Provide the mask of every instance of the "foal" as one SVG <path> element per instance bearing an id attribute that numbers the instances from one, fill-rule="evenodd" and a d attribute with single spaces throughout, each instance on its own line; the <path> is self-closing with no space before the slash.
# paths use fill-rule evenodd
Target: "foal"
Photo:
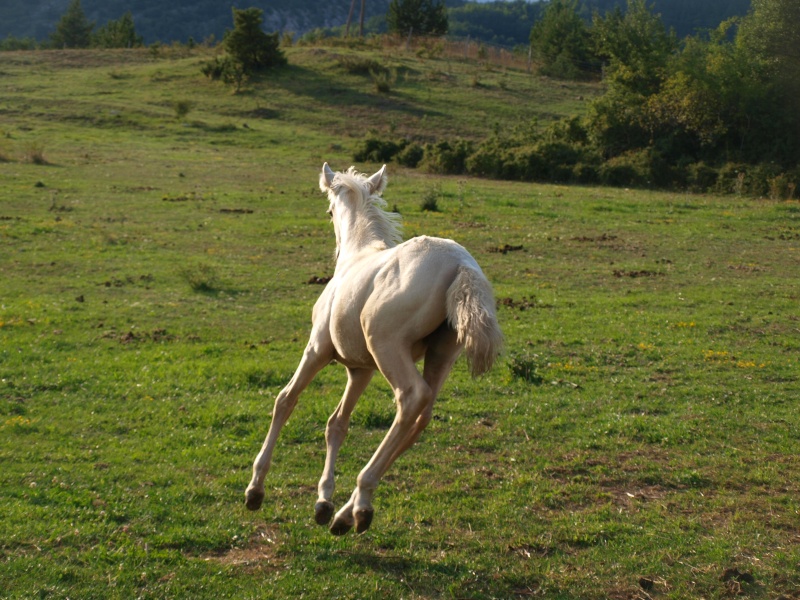
<path id="1" fill-rule="evenodd" d="M 464 351 L 473 376 L 489 371 L 502 345 L 502 335 L 497 322 L 492 288 L 471 254 L 452 240 L 422 236 L 401 243 L 399 215 L 385 211 L 386 202 L 380 197 L 387 184 L 385 166 L 368 178 L 353 169 L 335 174 L 325 162 L 320 178 L 320 189 L 329 196 L 329 211 L 336 236 L 336 264 L 334 274 L 313 308 L 311 336 L 293 378 L 276 398 L 271 425 L 261 450 L 254 462 L 252 478 L 246 491 L 246 507 L 256 511 L 265 499 L 264 482 L 279 432 L 291 414 L 302 391 L 322 368 L 335 360 L 347 368 L 348 380 L 342 399 L 326 425 L 327 456 L 319 486 L 314 518 L 320 525 L 332 522 L 330 531 L 340 536 L 355 526 L 358 533 L 368 530 L 373 517 L 372 499 L 379 481 L 393 462 L 416 441 L 432 417 L 433 403 L 460 352 Z M 334 467 L 337 454 L 347 432 L 352 409 L 378 369 L 393 388 L 397 409 L 396 417 L 382 443 L 357 478 L 357 485 L 348 502 L 333 517 Z M 422 375 L 415 363 L 424 358 Z"/>

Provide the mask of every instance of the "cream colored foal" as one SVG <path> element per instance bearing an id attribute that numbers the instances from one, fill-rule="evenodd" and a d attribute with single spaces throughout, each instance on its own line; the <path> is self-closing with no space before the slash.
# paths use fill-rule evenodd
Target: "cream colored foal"
<path id="1" fill-rule="evenodd" d="M 421 236 L 401 243 L 399 215 L 384 210 L 386 204 L 381 195 L 386 186 L 385 166 L 369 178 L 351 169 L 336 173 L 325 163 L 320 178 L 320 189 L 328 194 L 330 214 L 336 237 L 336 271 L 313 308 L 311 334 L 302 358 L 290 382 L 276 397 L 271 425 L 262 448 L 254 462 L 252 479 L 246 491 L 246 507 L 256 511 L 264 500 L 264 483 L 278 435 L 297 403 L 300 394 L 320 370 L 334 360 L 347 368 L 348 380 L 343 396 L 326 427 L 327 456 L 318 489 L 315 517 L 319 524 L 328 524 L 333 516 L 330 532 L 340 536 L 355 526 L 357 532 L 367 531 L 373 519 L 372 499 L 379 481 L 391 464 L 416 441 L 431 419 L 434 401 L 459 354 L 463 351 L 474 376 L 490 369 L 503 343 L 495 312 L 495 302 L 490 284 L 471 255 L 453 240 Z M 353 407 L 375 373 L 378 369 L 394 390 L 397 412 L 389 431 L 357 479 L 357 485 L 349 499 L 334 516 L 334 467 L 338 451 L 345 437 Z M 415 364 L 423 358 L 424 364 L 421 374 Z"/>

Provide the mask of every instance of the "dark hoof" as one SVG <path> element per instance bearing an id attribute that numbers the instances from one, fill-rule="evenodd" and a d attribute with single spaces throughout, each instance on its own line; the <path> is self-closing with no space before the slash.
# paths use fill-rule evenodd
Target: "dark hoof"
<path id="1" fill-rule="evenodd" d="M 320 500 L 315 505 L 315 520 L 318 525 L 327 525 L 330 521 L 334 513 L 334 506 L 332 502 L 324 500 Z"/>
<path id="2" fill-rule="evenodd" d="M 335 520 L 331 526 L 330 531 L 333 535 L 340 536 L 345 534 L 349 532 L 352 527 L 352 525 L 342 520 Z"/>
<path id="3" fill-rule="evenodd" d="M 245 504 L 248 509 L 253 511 L 258 510 L 261 506 L 265 497 L 265 492 L 262 490 L 252 489 L 248 489 L 245 494 Z"/>
<path id="4" fill-rule="evenodd" d="M 374 513 L 373 509 L 362 509 L 355 512 L 355 522 L 356 532 L 360 534 L 368 530 L 372 522 Z"/>

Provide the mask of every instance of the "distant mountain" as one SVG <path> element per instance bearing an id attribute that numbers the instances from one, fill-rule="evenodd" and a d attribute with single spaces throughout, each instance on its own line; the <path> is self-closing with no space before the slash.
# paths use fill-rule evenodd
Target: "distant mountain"
<path id="1" fill-rule="evenodd" d="M 539 19 L 547 5 L 546 1 L 526 2 L 522 0 L 503 1 L 499 0 L 481 0 L 470 2 L 449 2 L 450 34 L 462 37 L 468 37 L 507 46 L 527 45 L 532 25 Z M 750 0 L 647 0 L 647 4 L 653 7 L 653 12 L 660 14 L 666 27 L 674 30 L 680 39 L 699 31 L 715 29 L 718 25 L 730 17 L 746 15 L 750 7 Z M 626 0 L 580 0 L 581 14 L 589 22 L 596 11 L 602 14 L 619 6 L 623 11 L 627 5 Z"/>
<path id="2" fill-rule="evenodd" d="M 345 24 L 352 0 L 136 0 L 82 0 L 81 5 L 88 18 L 100 26 L 111 20 L 116 20 L 129 10 L 132 14 L 137 32 L 144 37 L 145 43 L 179 41 L 194 40 L 201 41 L 211 35 L 220 40 L 226 28 L 232 28 L 231 6 L 239 8 L 258 7 L 264 11 L 265 29 L 271 31 L 289 31 L 301 34 L 318 27 L 332 27 Z M 19 38 L 32 37 L 38 40 L 46 40 L 72 0 L 1 0 L 0 5 L 0 38 L 12 35 Z M 387 13 L 390 0 L 369 0 L 365 5 L 366 18 Z M 358 0 L 352 20 L 357 28 L 360 4 Z"/>
<path id="3" fill-rule="evenodd" d="M 317 28 L 330 28 L 345 25 L 352 0 L 108 0 L 82 0 L 82 7 L 87 16 L 99 26 L 119 18 L 128 11 L 132 13 L 137 31 L 146 43 L 194 40 L 201 41 L 212 35 L 220 40 L 226 28 L 232 28 L 231 5 L 244 9 L 253 5 L 264 10 L 265 29 L 272 31 L 289 31 L 299 35 Z M 451 32 L 455 35 L 506 45 L 527 44 L 531 25 L 540 14 L 546 2 L 527 2 L 523 0 L 468 2 L 461 0 L 446 0 L 450 13 Z M 702 29 L 712 29 L 728 17 L 747 14 L 751 0 L 649 0 L 668 27 L 673 27 L 680 38 Z M 18 38 L 32 37 L 38 40 L 46 40 L 71 0 L 0 0 L 0 39 L 12 35 Z M 381 18 L 386 14 L 390 0 L 367 0 L 365 20 L 373 19 L 371 25 L 379 31 Z M 626 0 L 583 0 L 583 14 L 588 19 L 595 10 L 602 13 L 616 6 L 625 7 Z M 356 1 L 352 24 L 357 27 L 361 1 Z"/>
<path id="4" fill-rule="evenodd" d="M 647 0 L 647 6 L 652 5 L 654 13 L 661 14 L 662 20 L 667 27 L 674 29 L 679 38 L 694 34 L 699 31 L 715 29 L 721 23 L 731 17 L 746 15 L 750 8 L 751 0 Z M 624 10 L 627 4 L 626 0 L 584 0 L 585 7 L 604 13 L 617 6 Z"/>

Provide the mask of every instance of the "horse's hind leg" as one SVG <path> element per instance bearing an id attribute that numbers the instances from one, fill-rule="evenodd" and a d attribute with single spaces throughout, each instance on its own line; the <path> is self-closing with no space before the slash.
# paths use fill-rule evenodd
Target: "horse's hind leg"
<path id="1" fill-rule="evenodd" d="M 335 464 L 339 449 L 348 431 L 351 413 L 357 401 L 369 383 L 374 373 L 373 369 L 348 369 L 348 382 L 341 400 L 336 409 L 327 422 L 326 435 L 327 454 L 324 469 L 318 487 L 319 498 L 315 506 L 315 519 L 318 524 L 323 525 L 327 524 L 333 516 L 334 508 L 332 501 L 335 486 L 334 473 Z"/>
<path id="2" fill-rule="evenodd" d="M 434 402 L 451 371 L 454 364 L 461 352 L 463 346 L 457 342 L 457 333 L 444 323 L 428 340 L 428 347 L 425 354 L 424 361 L 423 379 L 428 383 L 433 394 L 433 399 L 421 413 L 404 443 L 398 448 L 396 455 L 392 458 L 392 462 L 415 443 L 432 418 Z"/>
<path id="3" fill-rule="evenodd" d="M 288 419 L 295 407 L 300 394 L 307 386 L 318 372 L 329 363 L 332 357 L 332 353 L 322 349 L 312 338 L 306 348 L 302 359 L 289 383 L 278 395 L 275 401 L 272 420 L 265 440 L 259 453 L 254 462 L 252 477 L 245 493 L 246 507 L 251 510 L 257 510 L 261 506 L 265 495 L 263 482 L 271 464 L 271 457 L 280 431 Z"/>
<path id="4" fill-rule="evenodd" d="M 383 352 L 371 349 L 381 371 L 394 390 L 397 406 L 397 414 L 391 427 L 372 458 L 358 476 L 357 486 L 348 502 L 337 513 L 331 526 L 331 532 L 337 535 L 344 534 L 354 526 L 359 534 L 369 528 L 373 517 L 372 499 L 379 480 L 393 462 L 408 445 L 407 440 L 414 433 L 418 423 L 424 427 L 426 419 L 419 420 L 425 411 L 429 411 L 435 397 L 430 386 L 417 371 L 410 351 L 398 349 L 396 344 L 385 344 Z"/>

